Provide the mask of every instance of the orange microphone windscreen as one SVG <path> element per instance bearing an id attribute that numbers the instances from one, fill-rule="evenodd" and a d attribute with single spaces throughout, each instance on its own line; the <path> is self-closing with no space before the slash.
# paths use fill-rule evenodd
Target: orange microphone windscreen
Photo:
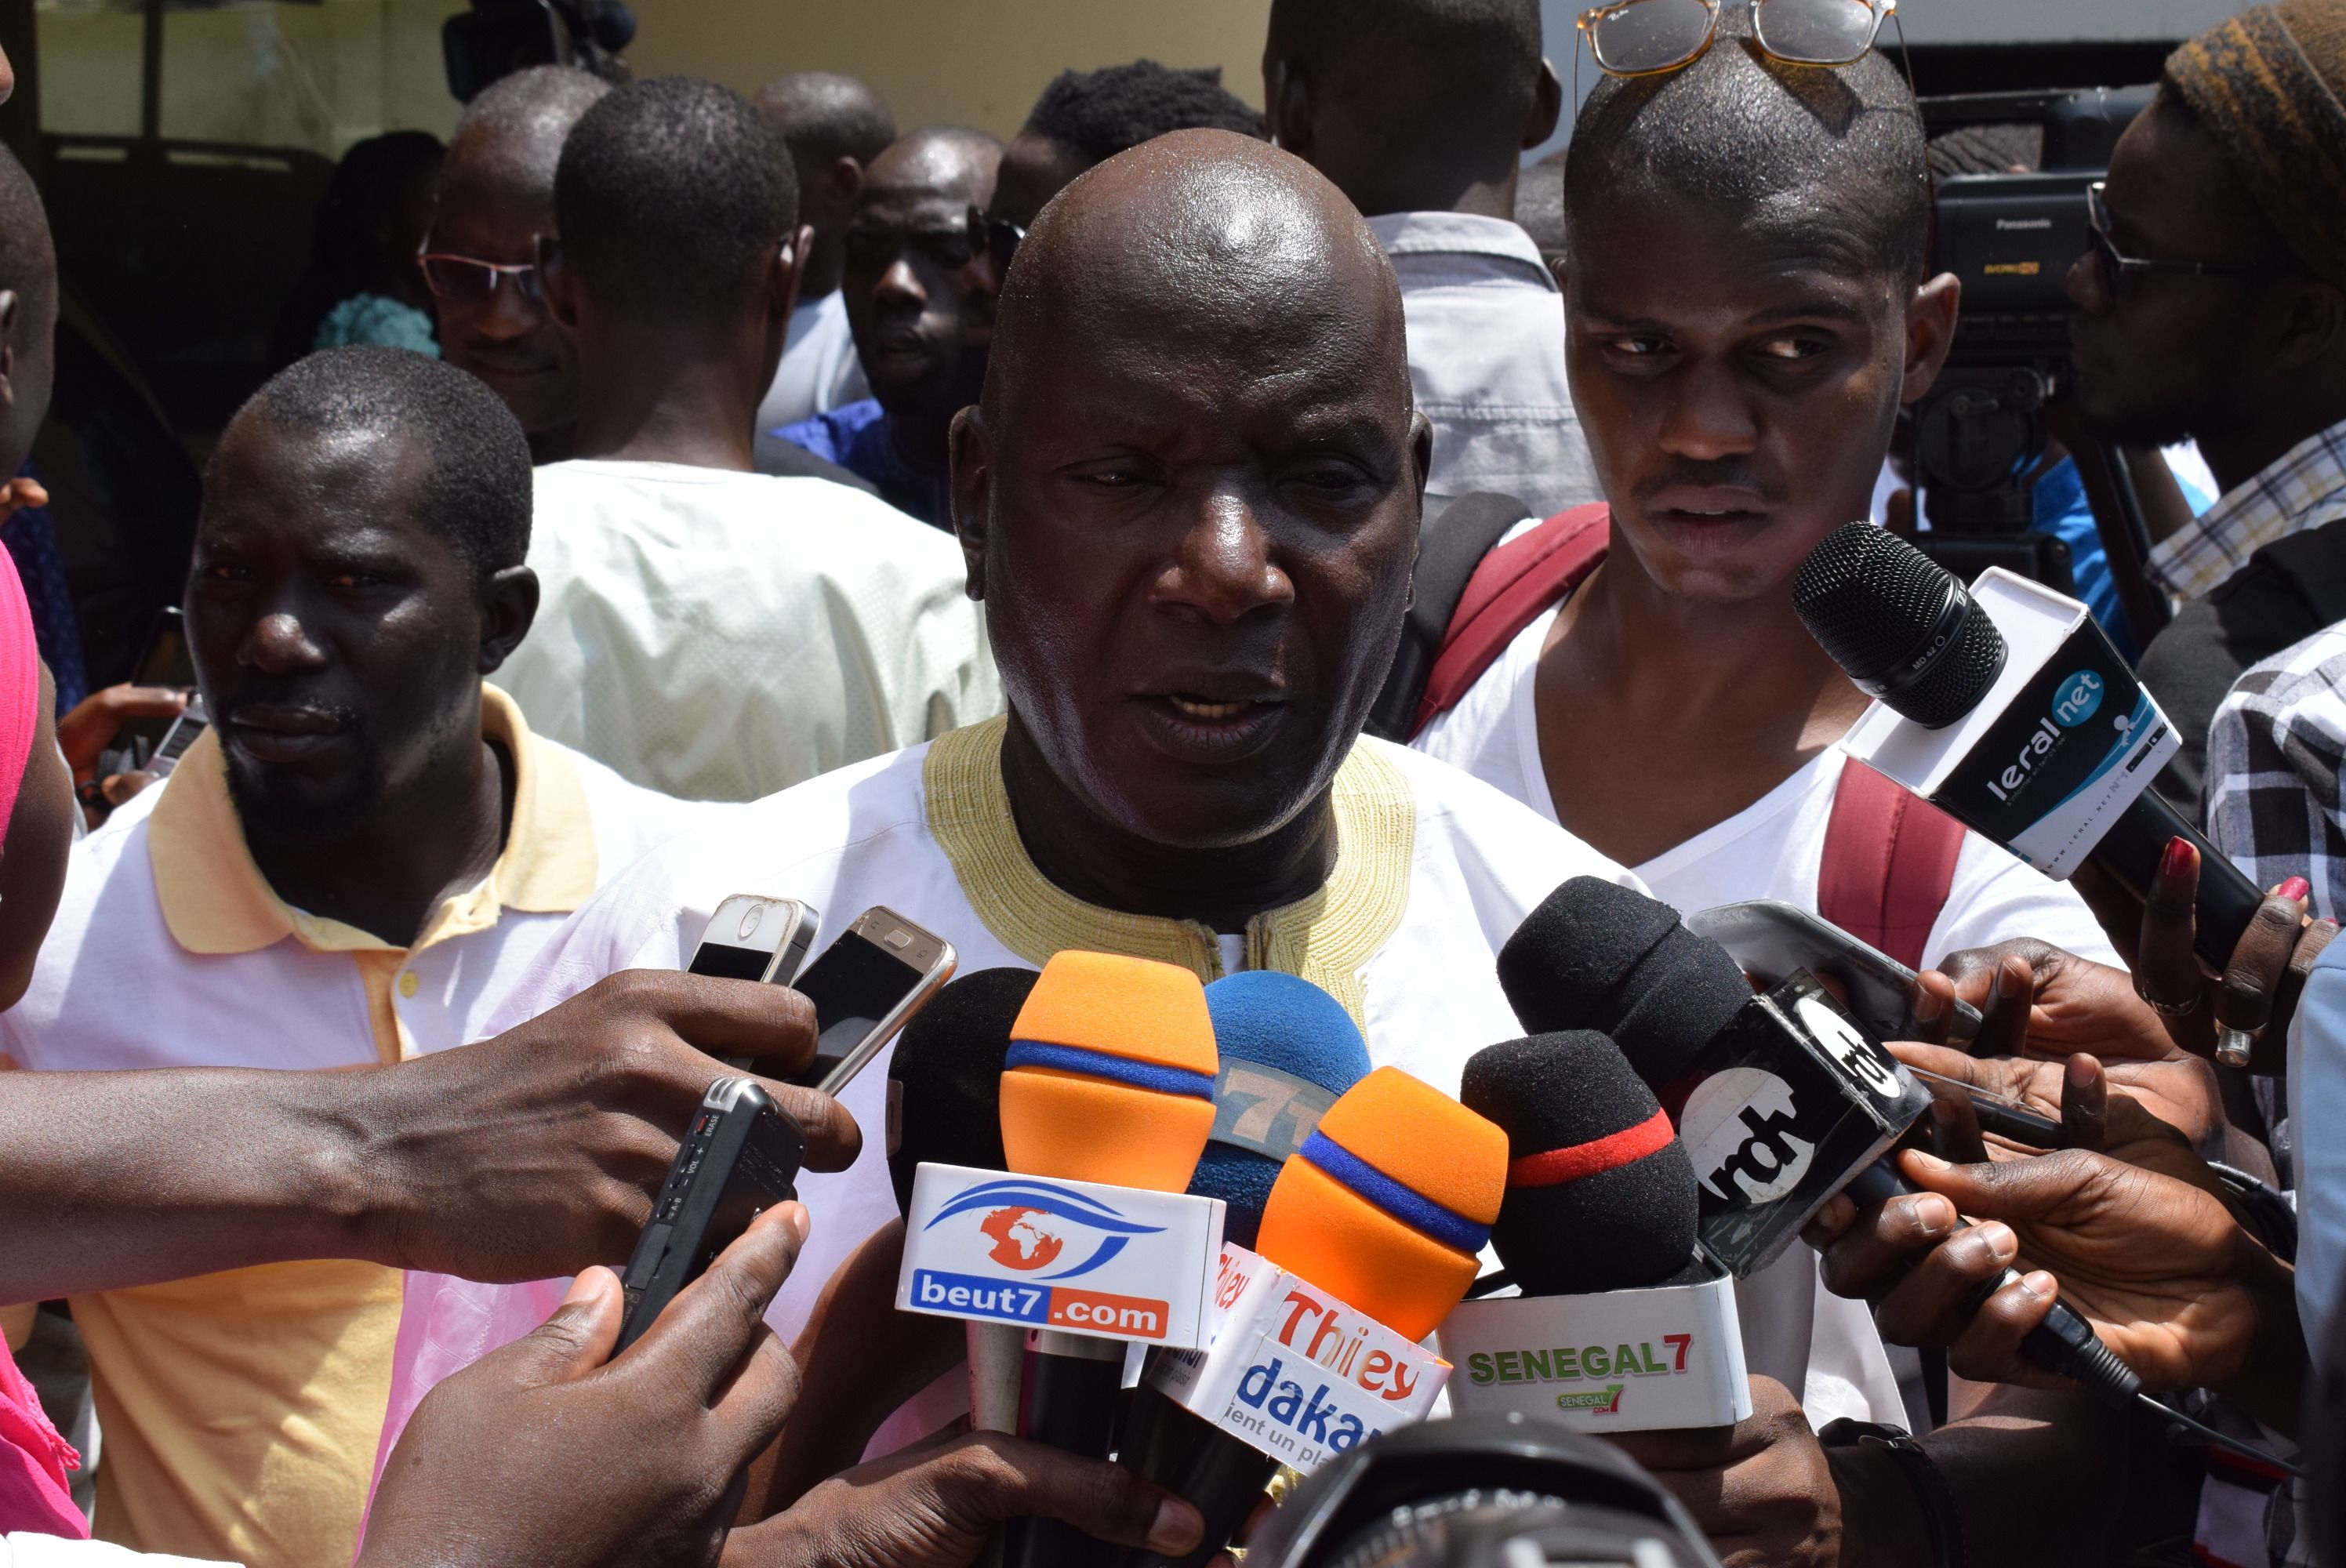
<path id="1" fill-rule="evenodd" d="M 1456 1306 L 1476 1276 L 1479 1254 L 1499 1213 L 1508 1169 L 1508 1140 L 1503 1129 L 1413 1077 L 1388 1066 L 1373 1072 L 1331 1105 L 1301 1151 L 1286 1161 L 1264 1209 L 1257 1251 L 1412 1340 L 1423 1338 Z"/>
<path id="2" fill-rule="evenodd" d="M 1120 955 L 1067 950 L 1047 962 L 1015 1023 L 1001 1086 L 1000 1109 L 1006 1167 L 1015 1173 L 1172 1192 L 1187 1188 L 1214 1122 L 1213 1082 L 1219 1061 L 1202 983 L 1186 968 Z"/>

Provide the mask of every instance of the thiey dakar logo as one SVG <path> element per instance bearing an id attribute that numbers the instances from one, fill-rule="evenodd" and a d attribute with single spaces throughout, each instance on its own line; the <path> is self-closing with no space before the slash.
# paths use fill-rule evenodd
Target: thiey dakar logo
<path id="1" fill-rule="evenodd" d="M 1164 1227 L 1134 1221 L 1103 1201 L 1055 1184 L 1021 1176 L 979 1183 L 949 1200 L 923 1229 L 974 1229 L 988 1262 L 1024 1279 L 918 1268 L 912 1282 L 914 1305 L 1075 1330 L 1096 1329 L 1161 1339 L 1168 1320 L 1168 1302 L 1086 1290 L 1059 1283 L 1092 1274 L 1116 1259 L 1136 1237 L 1160 1234 Z"/>

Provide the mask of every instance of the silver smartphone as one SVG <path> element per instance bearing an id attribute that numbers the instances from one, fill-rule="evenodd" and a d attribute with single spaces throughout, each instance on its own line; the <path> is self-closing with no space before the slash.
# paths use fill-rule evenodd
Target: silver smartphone
<path id="1" fill-rule="evenodd" d="M 184 710 L 172 722 L 157 745 L 143 770 L 158 778 L 168 777 L 186 753 L 209 727 L 209 716 L 199 693 L 189 693 Z"/>
<path id="2" fill-rule="evenodd" d="M 819 911 L 799 900 L 742 894 L 725 898 L 710 917 L 686 970 L 691 973 L 787 984 L 794 979 L 819 925 Z"/>
<path id="3" fill-rule="evenodd" d="M 835 1096 L 938 991 L 953 974 L 958 958 L 951 943 L 881 905 L 864 912 L 793 982 L 793 986 L 814 1005 L 819 1031 L 815 1059 L 792 1083 Z"/>
<path id="4" fill-rule="evenodd" d="M 1771 987 L 1797 969 L 1832 976 L 1847 985 L 1850 1011 L 1880 1039 L 1913 1039 L 1916 1027 L 1912 1010 L 1914 971 L 1798 905 L 1765 899 L 1727 904 L 1685 916 L 1687 928 L 1720 944 L 1754 980 Z M 1975 1008 L 1958 1000 L 1952 1034 L 1956 1042 L 1974 1037 L 1983 1020 Z"/>

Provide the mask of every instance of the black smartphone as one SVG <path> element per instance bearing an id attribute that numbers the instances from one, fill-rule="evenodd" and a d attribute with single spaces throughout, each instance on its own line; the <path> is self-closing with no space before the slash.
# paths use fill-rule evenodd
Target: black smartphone
<path id="1" fill-rule="evenodd" d="M 818 1032 L 816 1058 L 790 1082 L 834 1096 L 951 977 L 957 960 L 953 945 L 882 906 L 867 910 L 790 983 L 814 1005 Z"/>
<path id="2" fill-rule="evenodd" d="M 675 1157 L 622 1278 L 626 1308 L 615 1353 L 636 1342 L 670 1302 L 767 1208 L 792 1198 L 805 1148 L 803 1131 L 757 1084 L 744 1078 L 722 1078 L 711 1084 Z"/>

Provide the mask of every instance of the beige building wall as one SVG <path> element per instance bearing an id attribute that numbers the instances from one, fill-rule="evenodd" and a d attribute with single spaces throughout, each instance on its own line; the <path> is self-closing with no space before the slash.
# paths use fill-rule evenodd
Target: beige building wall
<path id="1" fill-rule="evenodd" d="M 971 125 L 1005 137 L 1015 133 L 1042 87 L 1064 67 L 1093 68 L 1149 56 L 1169 66 L 1221 66 L 1225 86 L 1250 103 L 1261 105 L 1260 65 L 1270 0 L 636 0 L 641 28 L 629 59 L 639 75 L 687 73 L 707 76 L 747 93 L 792 69 L 835 69 L 864 79 L 887 97 L 903 127 L 940 122 Z"/>
<path id="2" fill-rule="evenodd" d="M 641 27 L 629 61 L 639 76 L 687 73 L 709 76 L 748 93 L 792 68 L 838 69 L 868 80 L 888 98 L 905 127 L 939 121 L 974 125 L 1005 137 L 1014 133 L 1042 87 L 1063 67 L 1090 68 L 1149 56 L 1175 66 L 1219 65 L 1232 91 L 1259 104 L 1260 51 L 1270 0 L 635 0 Z M 446 135 L 459 110 L 445 90 L 439 32 L 455 0 L 326 0 L 313 5 L 231 0 L 216 7 L 167 12 L 162 129 L 167 137 L 307 148 L 335 158 L 353 141 L 389 128 L 422 128 Z M 43 124 L 51 132 L 117 136 L 138 134 L 140 15 L 128 0 L 36 0 Z"/>

